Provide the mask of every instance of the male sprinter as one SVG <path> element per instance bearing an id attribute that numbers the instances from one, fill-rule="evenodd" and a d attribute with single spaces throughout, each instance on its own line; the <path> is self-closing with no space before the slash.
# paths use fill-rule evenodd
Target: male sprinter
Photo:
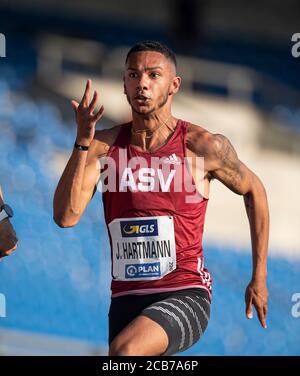
<path id="1" fill-rule="evenodd" d="M 197 342 L 206 328 L 210 313 L 211 291 L 211 276 L 203 264 L 202 239 L 205 213 L 208 200 L 210 178 L 216 178 L 234 192 L 243 196 L 250 225 L 253 255 L 253 274 L 245 294 L 247 318 L 252 318 L 252 304 L 256 309 L 261 325 L 266 329 L 267 298 L 266 273 L 269 219 L 266 192 L 259 178 L 241 162 L 229 140 L 221 134 L 213 134 L 201 127 L 176 118 L 171 113 L 172 99 L 180 88 L 181 78 L 176 75 L 176 60 L 173 52 L 158 42 L 145 41 L 131 48 L 127 56 L 124 77 L 124 91 L 132 111 L 132 121 L 117 126 L 109 130 L 95 131 L 95 126 L 102 116 L 104 109 L 95 112 L 98 96 L 97 90 L 91 99 L 91 80 L 87 81 L 84 95 L 80 103 L 72 101 L 77 123 L 77 136 L 73 151 L 57 187 L 54 199 L 54 220 L 60 227 L 70 227 L 76 225 L 93 195 L 100 175 L 99 157 L 115 162 L 116 188 L 103 191 L 104 212 L 111 245 L 112 269 L 112 297 L 109 315 L 109 355 L 171 355 L 185 350 Z M 178 183 L 179 166 L 196 183 L 197 193 L 201 199 L 193 200 L 191 190 Z M 195 160 L 201 156 L 204 161 L 204 173 L 201 185 L 196 177 L 197 168 Z M 107 180 L 113 179 L 113 170 L 106 175 Z M 189 168 L 185 162 L 185 157 L 190 157 Z M 154 160 L 161 162 L 154 169 Z M 170 169 L 168 173 L 164 174 L 167 165 Z M 102 166 L 102 176 L 107 172 Z M 176 178 L 178 189 L 174 189 Z"/>
<path id="2" fill-rule="evenodd" d="M 0 262 L 3 257 L 9 256 L 17 247 L 17 239 L 16 234 L 11 223 L 10 223 L 9 219 L 13 214 L 12 209 L 6 204 L 4 204 L 2 191 L 0 185 Z"/>

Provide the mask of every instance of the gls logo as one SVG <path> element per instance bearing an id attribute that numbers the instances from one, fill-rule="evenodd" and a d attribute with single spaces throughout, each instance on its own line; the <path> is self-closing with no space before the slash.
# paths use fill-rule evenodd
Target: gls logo
<path id="1" fill-rule="evenodd" d="M 300 293 L 293 293 L 291 301 L 296 303 L 292 306 L 291 313 L 294 318 L 299 318 L 300 316 Z"/>
<path id="2" fill-rule="evenodd" d="M 158 230 L 157 221 L 158 220 L 155 219 L 151 220 L 146 220 L 126 221 L 122 221 L 120 222 L 122 237 L 128 237 L 149 236 L 157 236 L 158 234 Z"/>
<path id="3" fill-rule="evenodd" d="M 300 55 L 300 33 L 294 33 L 291 38 L 292 42 L 296 42 L 293 46 L 291 50 L 292 56 L 296 58 L 298 58 Z"/>

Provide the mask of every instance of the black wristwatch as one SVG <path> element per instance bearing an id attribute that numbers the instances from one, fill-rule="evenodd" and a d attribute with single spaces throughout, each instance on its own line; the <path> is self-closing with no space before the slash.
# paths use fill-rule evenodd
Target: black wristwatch
<path id="1" fill-rule="evenodd" d="M 13 217 L 13 213 L 14 214 L 12 209 L 9 205 L 5 204 L 3 204 L 0 208 L 0 221 L 1 221 L 6 218 L 10 218 Z"/>
<path id="2" fill-rule="evenodd" d="M 75 140 L 74 146 L 75 148 L 82 151 L 86 151 L 89 150 L 89 146 L 85 146 L 78 144 Z"/>

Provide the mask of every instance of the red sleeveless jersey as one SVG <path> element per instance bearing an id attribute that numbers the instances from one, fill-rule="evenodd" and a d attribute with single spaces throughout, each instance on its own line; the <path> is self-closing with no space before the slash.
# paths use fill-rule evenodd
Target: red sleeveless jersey
<path id="1" fill-rule="evenodd" d="M 115 164 L 115 172 L 103 168 L 107 173 L 107 180 L 115 173 L 115 189 L 103 190 L 104 213 L 110 241 L 112 262 L 112 297 L 130 294 L 148 294 L 190 288 L 203 288 L 207 290 L 211 299 L 211 277 L 208 271 L 204 266 L 202 242 L 205 215 L 208 200 L 201 197 L 198 191 L 191 192 L 183 184 L 183 179 L 179 179 L 179 185 L 175 188 L 176 174 L 185 174 L 194 182 L 185 160 L 186 152 L 186 131 L 188 123 L 179 119 L 172 135 L 166 143 L 153 153 L 141 151 L 130 143 L 131 131 L 131 123 L 123 124 L 116 140 L 109 150 L 107 156 L 111 158 Z M 170 174 L 165 177 L 159 168 L 148 168 L 155 157 L 168 166 Z M 133 157 L 138 163 L 141 159 L 143 164 L 133 163 L 133 168 L 128 168 Z M 187 198 L 196 195 L 198 199 L 187 203 Z M 172 240 L 174 231 L 174 245 Z"/>

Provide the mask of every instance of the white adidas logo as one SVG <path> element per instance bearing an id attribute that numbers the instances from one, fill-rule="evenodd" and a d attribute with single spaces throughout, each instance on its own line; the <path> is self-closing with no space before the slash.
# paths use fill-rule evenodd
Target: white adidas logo
<path id="1" fill-rule="evenodd" d="M 172 164 L 181 164 L 180 158 L 179 160 L 174 152 L 173 154 L 170 155 L 163 160 L 163 163 Z"/>

